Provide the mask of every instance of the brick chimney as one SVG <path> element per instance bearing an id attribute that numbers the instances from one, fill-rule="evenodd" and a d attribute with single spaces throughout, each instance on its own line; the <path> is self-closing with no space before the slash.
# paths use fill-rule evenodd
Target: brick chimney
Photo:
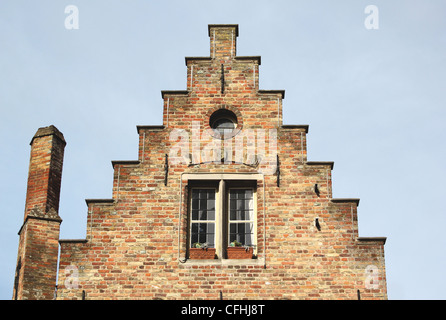
<path id="1" fill-rule="evenodd" d="M 31 141 L 31 151 L 24 219 L 23 224 L 19 232 L 19 246 L 13 294 L 13 299 L 53 299 L 56 282 L 59 234 L 61 219 L 58 214 L 64 150 L 66 143 L 62 134 L 54 125 L 49 127 L 39 128 Z"/>

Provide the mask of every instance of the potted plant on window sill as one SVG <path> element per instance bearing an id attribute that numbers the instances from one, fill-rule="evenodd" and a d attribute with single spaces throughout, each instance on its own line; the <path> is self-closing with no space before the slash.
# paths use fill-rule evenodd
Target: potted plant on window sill
<path id="1" fill-rule="evenodd" d="M 227 258 L 230 259 L 252 259 L 253 257 L 253 247 L 249 246 L 243 246 L 243 244 L 237 241 L 233 241 L 227 249 Z"/>
<path id="2" fill-rule="evenodd" d="M 189 250 L 189 259 L 215 259 L 216 257 L 216 253 L 215 248 L 209 248 L 206 242 L 202 244 L 198 242 L 193 244 L 191 248 Z"/>

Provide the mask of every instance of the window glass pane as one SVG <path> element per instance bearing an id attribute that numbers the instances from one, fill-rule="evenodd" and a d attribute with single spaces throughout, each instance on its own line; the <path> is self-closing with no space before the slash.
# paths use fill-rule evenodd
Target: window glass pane
<path id="1" fill-rule="evenodd" d="M 237 220 L 237 215 L 236 217 L 237 211 L 235 210 L 230 210 L 230 220 Z"/>
<path id="2" fill-rule="evenodd" d="M 205 243 L 207 244 L 207 247 L 212 248 L 215 246 L 215 224 L 213 223 L 192 223 L 191 234 L 191 247 L 195 247 L 196 242 L 202 245 Z"/>
<path id="3" fill-rule="evenodd" d="M 249 245 L 249 246 L 253 245 L 252 238 L 252 233 L 249 233 L 245 234 L 245 245 Z"/>
<path id="4" fill-rule="evenodd" d="M 211 220 L 215 220 L 215 193 L 216 191 L 212 189 L 213 190 L 209 190 L 208 195 L 207 203 L 208 219 Z"/>
<path id="5" fill-rule="evenodd" d="M 229 119 L 222 118 L 214 122 L 213 127 L 216 131 L 222 135 L 229 134 L 235 129 L 235 124 Z"/>
<path id="6" fill-rule="evenodd" d="M 229 200 L 230 206 L 230 210 L 236 210 L 236 201 L 233 200 L 233 198 L 230 198 L 230 202 Z"/>
<path id="7" fill-rule="evenodd" d="M 253 220 L 253 193 L 252 189 L 231 189 L 229 199 L 229 216 L 230 220 Z"/>
<path id="8" fill-rule="evenodd" d="M 236 206 L 237 210 L 244 210 L 244 204 L 243 200 L 235 200 L 237 204 Z"/>
<path id="9" fill-rule="evenodd" d="M 214 211 L 215 209 L 215 200 L 211 199 L 210 198 L 207 202 L 207 210 L 210 211 Z"/>
<path id="10" fill-rule="evenodd" d="M 207 246 L 213 248 L 214 246 L 215 224 L 213 223 L 208 223 L 207 225 L 206 242 L 209 245 Z"/>
<path id="11" fill-rule="evenodd" d="M 235 241 L 241 244 L 241 246 L 248 246 L 253 244 L 252 240 L 253 238 L 253 224 L 251 223 L 230 223 L 229 226 L 229 245 Z"/>
<path id="12" fill-rule="evenodd" d="M 191 213 L 191 220 L 215 220 L 215 189 L 192 189 Z"/>
<path id="13" fill-rule="evenodd" d="M 192 224 L 191 233 L 191 243 L 193 244 L 198 242 L 198 223 L 194 223 Z"/>

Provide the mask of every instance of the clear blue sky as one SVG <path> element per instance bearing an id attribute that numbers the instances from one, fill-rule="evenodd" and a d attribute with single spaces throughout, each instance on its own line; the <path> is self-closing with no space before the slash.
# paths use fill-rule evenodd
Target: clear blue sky
<path id="1" fill-rule="evenodd" d="M 137 160 L 138 140 L 136 125 L 162 124 L 161 90 L 184 90 L 186 86 L 185 56 L 209 56 L 208 24 L 239 24 L 238 55 L 261 55 L 260 89 L 285 89 L 284 124 L 309 124 L 308 157 L 310 161 L 334 161 L 333 192 L 336 198 L 361 198 L 358 212 L 360 236 L 386 236 L 385 255 L 389 299 L 445 299 L 446 241 L 444 234 L 446 216 L 443 204 L 445 195 L 446 87 L 446 1 L 361 1 L 245 1 L 123 1 L 44 1 L 2 0 L 0 4 L 0 132 L 1 158 L 0 202 L 2 206 L 0 218 L 0 299 L 11 299 L 18 243 L 18 232 L 23 219 L 30 147 L 29 143 L 37 128 L 53 124 L 63 132 L 67 141 L 63 173 L 60 209 L 62 219 L 61 238 L 84 238 L 86 233 L 86 198 L 110 198 L 112 187 L 112 160 Z M 72 4 L 79 8 L 79 30 L 65 29 L 65 6 Z M 364 22 L 368 15 L 363 12 L 369 4 L 379 8 L 379 29 L 366 29 Z"/>

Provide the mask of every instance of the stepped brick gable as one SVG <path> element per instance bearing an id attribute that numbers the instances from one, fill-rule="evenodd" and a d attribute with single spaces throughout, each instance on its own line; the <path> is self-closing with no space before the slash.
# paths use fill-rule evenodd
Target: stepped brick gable
<path id="1" fill-rule="evenodd" d="M 60 218 L 58 208 L 64 141 L 62 134 L 55 127 L 41 128 L 32 141 L 30 171 L 24 225 L 21 229 L 14 298 L 21 299 L 339 299 L 387 299 L 384 247 L 386 237 L 360 238 L 358 231 L 358 199 L 332 197 L 332 179 L 333 161 L 308 161 L 307 154 L 308 125 L 283 125 L 282 104 L 285 97 L 284 90 L 263 90 L 259 88 L 260 56 L 237 56 L 236 47 L 239 31 L 238 25 L 209 25 L 210 55 L 206 57 L 186 57 L 187 74 L 185 90 L 162 91 L 163 117 L 161 125 L 138 125 L 139 148 L 138 159 L 130 161 L 112 161 L 113 175 L 112 197 L 108 199 L 87 199 L 86 239 L 59 239 Z M 59 260 L 57 254 L 57 241 L 60 246 Z M 55 280 L 58 265 L 57 291 Z"/>

